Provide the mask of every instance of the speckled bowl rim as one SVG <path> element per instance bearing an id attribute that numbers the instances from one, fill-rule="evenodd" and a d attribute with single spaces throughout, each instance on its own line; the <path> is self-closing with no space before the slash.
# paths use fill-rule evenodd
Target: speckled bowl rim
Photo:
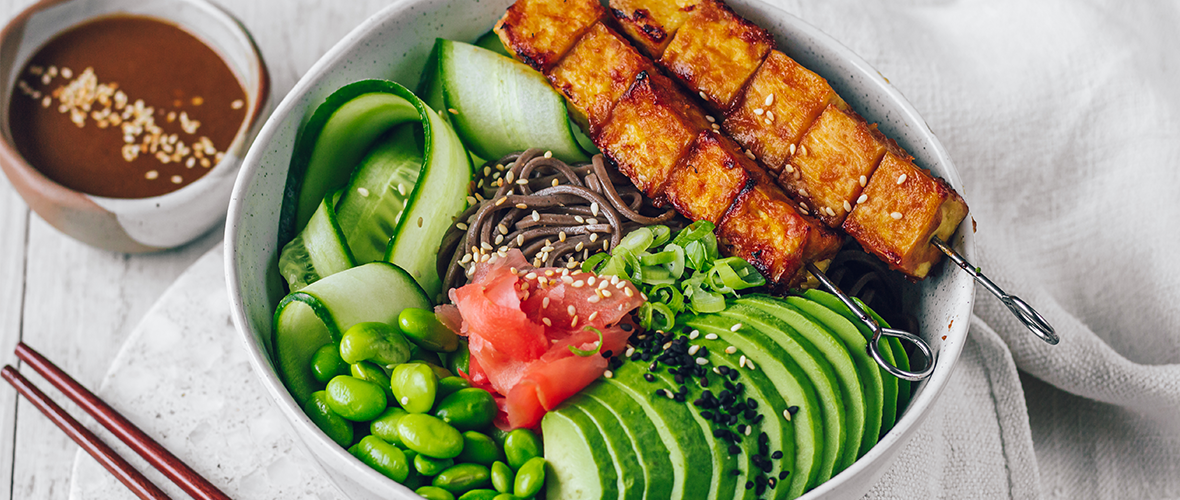
<path id="1" fill-rule="evenodd" d="M 252 215 L 244 212 L 245 197 L 253 179 L 262 169 L 261 160 L 284 120 L 304 118 L 291 115 L 303 97 L 323 75 L 324 70 L 344 55 L 362 45 L 384 21 L 395 16 L 407 15 L 412 6 L 428 3 L 432 0 L 397 0 L 356 27 L 313 65 L 282 101 L 262 129 L 243 163 L 230 207 L 226 230 L 226 277 L 231 301 L 232 319 L 249 353 L 255 372 L 270 395 L 291 424 L 305 427 L 296 431 L 314 434 L 321 444 L 331 441 L 303 413 L 272 369 L 266 347 L 255 341 L 239 286 L 242 273 L 234 256 L 236 242 L 241 236 L 238 220 Z M 974 282 L 944 263 L 932 273 L 932 278 L 945 284 L 934 293 L 955 293 L 956 301 L 944 306 L 951 324 L 922 334 L 937 349 L 938 365 L 933 375 L 919 386 L 906 409 L 893 428 L 864 456 L 830 480 L 810 491 L 800 498 L 861 496 L 887 471 L 886 462 L 895 456 L 929 414 L 930 408 L 949 382 L 965 341 L 974 298 Z M 802 34 L 817 43 L 804 48 L 820 51 L 810 54 L 821 59 L 832 55 L 851 70 L 851 74 L 833 75 L 821 73 L 844 95 L 841 85 L 869 85 L 888 99 L 881 113 L 862 113 L 872 121 L 882 121 L 882 130 L 895 139 L 904 133 L 909 140 L 899 142 L 920 158 L 934 159 L 934 165 L 921 165 L 933 170 L 961 193 L 963 184 L 946 150 L 914 108 L 887 79 L 851 50 L 816 28 L 776 6 L 755 0 L 730 0 L 735 10 L 776 34 L 782 40 L 782 33 L 770 27 L 773 23 L 788 26 L 793 34 Z M 320 467 L 331 467 L 371 490 L 405 495 L 411 491 L 362 464 L 340 446 L 317 446 L 328 454 L 315 457 Z M 963 223 L 952 239 L 953 246 L 969 260 L 974 256 L 973 225 Z M 803 63 L 810 58 L 797 47 L 793 50 L 779 46 L 787 54 Z M 956 273 L 945 280 L 936 277 Z M 750 15 L 751 9 L 761 11 Z"/>
<path id="2" fill-rule="evenodd" d="M 171 0 L 197 6 L 207 11 L 243 36 L 248 43 L 249 50 L 246 54 L 250 60 L 249 68 L 256 68 L 258 81 L 254 88 L 255 99 L 234 136 L 225 158 L 196 180 L 182 188 L 157 196 L 142 198 L 113 198 L 94 195 L 71 189 L 49 178 L 28 163 L 7 135 L 0 134 L 0 152 L 8 167 L 16 170 L 14 174 L 48 199 L 53 199 L 53 204 L 81 212 L 106 211 L 106 207 L 116 207 L 113 213 L 145 210 L 174 199 L 194 196 L 193 192 L 207 188 L 205 179 L 213 179 L 226 170 L 240 167 L 234 157 L 241 158 L 251 142 L 252 131 L 258 128 L 261 119 L 268 116 L 265 110 L 270 99 L 271 81 L 265 61 L 252 35 L 245 25 L 224 7 L 207 0 Z M 19 35 L 31 17 L 44 10 L 77 0 L 39 0 L 16 15 L 0 31 L 0 43 L 6 44 L 10 37 Z M 142 245 L 137 251 L 155 251 L 169 248 Z M 11 127 L 7 123 L 9 119 L 6 112 L 0 119 L 5 121 L 4 129 Z M 12 61 L 17 72 L 25 61 Z M 87 19 L 84 23 L 113 14 L 104 14 Z M 224 59 L 217 49 L 210 46 L 219 57 Z M 181 24 L 181 28 L 201 39 Z M 60 33 L 77 25 L 61 28 Z M 25 200 L 31 207 L 33 202 Z"/>

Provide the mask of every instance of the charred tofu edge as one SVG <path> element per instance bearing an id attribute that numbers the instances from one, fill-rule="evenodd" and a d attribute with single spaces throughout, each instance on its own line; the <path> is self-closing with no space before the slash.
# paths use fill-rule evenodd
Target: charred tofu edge
<path id="1" fill-rule="evenodd" d="M 506 9 L 505 13 L 493 28 L 507 50 L 515 55 L 518 60 L 541 72 L 545 73 L 554 66 L 583 35 L 586 31 L 598 21 L 609 17 L 604 7 L 596 0 L 561 0 L 562 6 L 575 5 L 561 10 L 563 15 L 558 16 L 548 11 L 539 11 L 538 6 L 552 7 L 546 4 L 551 0 L 518 0 Z M 569 30 L 560 32 L 551 31 L 556 25 Z M 580 11 L 577 6 L 585 7 L 589 12 Z M 542 36 L 548 34 L 542 29 L 549 29 L 551 37 Z M 580 18 L 572 17 L 580 14 L 591 14 Z"/>

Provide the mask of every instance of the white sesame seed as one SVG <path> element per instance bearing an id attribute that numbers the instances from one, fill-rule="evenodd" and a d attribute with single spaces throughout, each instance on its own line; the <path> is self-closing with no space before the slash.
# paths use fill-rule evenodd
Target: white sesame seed
<path id="1" fill-rule="evenodd" d="M 733 354 L 737 352 L 737 348 L 734 346 L 730 346 L 725 349 L 726 354 Z"/>
<path id="2" fill-rule="evenodd" d="M 716 374 L 721 374 L 719 367 L 714 367 L 712 371 Z"/>
<path id="3" fill-rule="evenodd" d="M 744 367 L 747 361 L 747 359 L 745 355 L 741 355 L 739 359 L 739 367 Z"/>
<path id="4" fill-rule="evenodd" d="M 799 147 L 800 155 L 805 156 L 808 154 L 806 146 L 801 144 Z"/>
<path id="5" fill-rule="evenodd" d="M 750 436 L 752 432 L 752 427 L 747 425 L 745 429 L 744 433 L 746 436 Z"/>
<path id="6" fill-rule="evenodd" d="M 231 102 L 231 108 L 236 110 L 237 109 L 241 109 L 244 105 L 244 104 L 243 100 L 239 99 Z"/>
<path id="7" fill-rule="evenodd" d="M 765 107 L 770 107 L 773 103 L 775 98 L 774 94 L 768 94 L 765 99 L 763 103 Z"/>
<path id="8" fill-rule="evenodd" d="M 792 173 L 796 170 L 795 169 L 790 163 L 784 164 L 784 168 L 787 173 Z"/>
<path id="9" fill-rule="evenodd" d="M 575 314 L 571 320 L 570 326 L 571 328 L 576 326 L 578 322 L 578 316 L 576 315 Z"/>
<path id="10" fill-rule="evenodd" d="M 708 340 L 716 340 L 719 338 L 717 334 L 713 333 L 709 333 L 704 337 Z"/>
<path id="11" fill-rule="evenodd" d="M 903 172 L 897 179 L 896 183 L 899 185 L 903 184 L 907 178 L 907 175 Z"/>
<path id="12" fill-rule="evenodd" d="M 689 337 L 690 339 L 694 340 L 698 338 L 700 333 L 699 330 L 694 330 L 690 332 Z"/>
<path id="13" fill-rule="evenodd" d="M 706 119 L 711 123 L 715 123 L 716 121 L 716 120 L 713 116 L 709 115 L 706 115 Z"/>
<path id="14" fill-rule="evenodd" d="M 575 288 L 580 288 L 584 286 L 585 282 L 582 280 L 577 280 L 572 283 L 571 286 Z"/>
<path id="15" fill-rule="evenodd" d="M 546 317 L 543 317 L 542 319 L 542 323 L 546 326 L 552 326 L 552 323 L 550 319 Z"/>
<path id="16" fill-rule="evenodd" d="M 609 370 L 606 370 L 604 373 L 604 377 L 609 379 L 613 377 L 613 372 Z"/>
<path id="17" fill-rule="evenodd" d="M 601 299 L 599 295 L 595 294 L 597 295 L 592 296 L 587 299 L 588 302 L 592 304 L 598 303 Z M 593 321 L 593 317 L 598 313 L 596 312 L 591 315 L 590 321 Z"/>
<path id="18" fill-rule="evenodd" d="M 700 91 L 699 94 L 700 97 L 705 100 L 708 100 L 708 98 L 704 91 Z"/>
<path id="19" fill-rule="evenodd" d="M 836 215 L 834 210 L 830 207 L 824 207 L 824 211 L 828 214 L 827 215 L 835 217 L 834 216 Z"/>
<path id="20" fill-rule="evenodd" d="M 408 396 L 403 396 L 400 400 L 400 401 L 403 406 L 409 403 L 410 400 L 409 400 Z"/>
<path id="21" fill-rule="evenodd" d="M 596 202 L 592 202 L 591 207 L 591 211 L 594 216 L 597 216 L 599 213 L 599 206 Z"/>
<path id="22" fill-rule="evenodd" d="M 634 293 L 631 288 L 624 288 L 624 294 L 629 298 L 634 296 Z"/>
<path id="23" fill-rule="evenodd" d="M 570 305 L 568 306 L 567 307 L 567 313 L 572 316 L 576 314 L 576 310 L 574 305 Z"/>
<path id="24" fill-rule="evenodd" d="M 774 111 L 767 111 L 766 113 L 766 117 L 769 122 L 771 122 L 775 121 L 775 116 L 773 112 Z"/>
<path id="25" fill-rule="evenodd" d="M 865 187 L 867 183 L 867 178 L 864 174 L 859 177 L 859 183 L 861 187 Z"/>
<path id="26" fill-rule="evenodd" d="M 517 246 L 523 246 L 524 240 L 524 235 L 519 233 L 516 239 Z"/>
<path id="27" fill-rule="evenodd" d="M 747 149 L 746 151 L 745 149 L 745 155 L 752 160 L 756 160 L 756 156 L 754 154 L 751 150 Z"/>
<path id="28" fill-rule="evenodd" d="M 518 209 L 524 210 L 529 208 L 526 204 L 522 203 L 519 203 L 514 206 Z"/>
<path id="29" fill-rule="evenodd" d="M 789 411 L 790 410 L 784 409 L 782 414 L 787 421 L 790 421 L 791 419 L 791 415 Z"/>
<path id="30" fill-rule="evenodd" d="M 588 321 L 592 322 L 595 320 L 599 313 L 598 311 L 595 311 L 591 313 L 592 314 L 588 317 Z M 597 296 L 596 296 L 589 298 L 592 299 L 597 299 Z M 592 300 L 591 303 L 593 303 L 597 302 L 597 300 Z"/>
<path id="31" fill-rule="evenodd" d="M 501 235 L 496 235 L 494 242 L 496 245 L 500 245 L 503 241 L 505 236 Z"/>
<path id="32" fill-rule="evenodd" d="M 145 178 L 149 180 L 153 180 L 159 177 L 159 172 L 155 170 L 150 170 L 145 174 Z"/>
<path id="33" fill-rule="evenodd" d="M 753 111 L 754 114 L 760 116 L 762 116 L 765 112 L 765 110 L 761 108 L 755 108 Z"/>
<path id="34" fill-rule="evenodd" d="M 526 185 L 530 182 L 526 179 L 518 179 L 516 182 L 517 185 Z"/>
<path id="35" fill-rule="evenodd" d="M 896 220 L 900 220 L 903 216 L 904 215 L 899 212 L 892 212 L 889 216 Z"/>
<path id="36" fill-rule="evenodd" d="M 868 199 L 868 198 L 867 194 L 862 194 L 858 197 L 857 202 L 859 204 L 865 203 Z"/>
<path id="37" fill-rule="evenodd" d="M 703 365 L 701 366 L 708 364 L 709 361 L 705 358 L 701 357 L 697 357 L 695 361 L 697 365 Z"/>
<path id="38" fill-rule="evenodd" d="M 755 363 L 751 360 L 747 359 L 746 362 L 747 368 L 751 370 L 752 371 L 756 370 Z"/>
<path id="39" fill-rule="evenodd" d="M 171 182 L 174 184 L 179 184 L 183 182 L 183 178 L 179 175 L 173 175 L 171 178 Z"/>
<path id="40" fill-rule="evenodd" d="M 796 145 L 792 143 L 789 147 L 789 153 L 792 155 L 794 155 L 796 150 Z"/>
<path id="41" fill-rule="evenodd" d="M 698 351 L 699 351 L 700 347 L 699 345 L 693 345 L 688 349 L 688 354 L 691 355 L 695 356 Z"/>
<path id="42" fill-rule="evenodd" d="M 846 200 L 844 200 L 843 203 L 843 207 L 845 212 L 849 212 L 853 209 L 852 208 L 851 204 Z"/>
<path id="43" fill-rule="evenodd" d="M 578 242 L 575 247 L 575 251 L 582 251 L 584 247 L 584 245 L 582 242 Z"/>
<path id="44" fill-rule="evenodd" d="M 544 155 L 545 158 L 552 158 L 553 154 L 552 151 L 546 151 Z"/>
<path id="45" fill-rule="evenodd" d="M 495 206 L 499 206 L 503 204 L 507 201 L 507 197 L 505 196 L 495 201 Z"/>

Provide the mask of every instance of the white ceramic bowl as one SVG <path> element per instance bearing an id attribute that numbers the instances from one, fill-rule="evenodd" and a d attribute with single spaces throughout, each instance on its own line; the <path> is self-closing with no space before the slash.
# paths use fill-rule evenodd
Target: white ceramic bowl
<path id="1" fill-rule="evenodd" d="M 119 252 L 148 252 L 180 246 L 206 233 L 223 220 L 232 188 L 243 156 L 254 134 L 258 132 L 270 102 L 269 74 L 259 52 L 246 28 L 225 10 L 204 0 L 41 0 L 13 18 L 0 35 L 0 127 L 0 165 L 17 191 L 34 211 L 58 230 L 91 246 Z M 51 180 L 27 163 L 12 143 L 8 107 L 20 71 L 39 48 L 59 33 L 95 18 L 117 14 L 145 15 L 174 24 L 195 36 L 219 54 L 245 90 L 245 117 L 223 159 L 202 177 L 178 190 L 159 196 L 131 199 L 108 198 L 74 191 Z"/>
<path id="2" fill-rule="evenodd" d="M 309 70 L 276 109 L 245 158 L 231 202 L 226 237 L 226 270 L 234 321 L 248 350 L 255 370 L 268 393 L 287 418 L 301 441 L 340 489 L 353 498 L 412 498 L 412 492 L 368 468 L 334 443 L 306 417 L 278 379 L 269 353 L 273 309 L 283 290 L 276 270 L 278 218 L 293 142 L 301 123 L 331 91 L 349 82 L 367 78 L 388 78 L 414 88 L 435 36 L 471 41 L 489 29 L 512 0 L 400 0 L 385 8 L 350 33 Z M 836 41 L 797 18 L 757 0 L 729 0 L 736 11 L 776 34 L 784 51 L 805 66 L 826 77 L 837 91 L 861 114 L 917 157 L 917 162 L 951 183 L 960 193 L 963 187 L 948 155 L 916 111 L 877 71 Z M 893 429 L 865 457 L 804 497 L 859 498 L 877 481 L 923 420 L 950 377 L 965 339 L 975 289 L 970 277 L 946 265 L 943 270 L 912 289 L 922 335 L 938 353 L 938 365 L 931 378 L 918 385 L 913 400 Z M 952 242 L 970 260 L 974 254 L 970 225 L 964 223 Z"/>

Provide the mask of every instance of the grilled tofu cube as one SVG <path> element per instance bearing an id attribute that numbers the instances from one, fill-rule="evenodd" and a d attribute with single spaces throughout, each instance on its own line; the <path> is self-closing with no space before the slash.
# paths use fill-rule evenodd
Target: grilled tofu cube
<path id="1" fill-rule="evenodd" d="M 776 173 L 782 170 L 797 143 L 818 115 L 830 104 L 844 110 L 850 109 L 823 78 L 800 65 L 780 51 L 772 51 L 754 75 L 739 102 L 727 115 L 723 124 L 723 130 L 745 147 L 749 149 L 772 171 Z"/>
<path id="2" fill-rule="evenodd" d="M 507 49 L 516 55 L 517 59 L 546 74 L 582 36 L 592 26 L 607 15 L 605 8 L 596 0 L 517 0 L 505 13 L 494 29 Z"/>
<path id="3" fill-rule="evenodd" d="M 669 202 L 683 215 L 692 220 L 707 220 L 716 225 L 739 194 L 759 182 L 766 184 L 770 178 L 756 162 L 745 156 L 733 141 L 711 129 L 697 136 L 688 153 L 672 172 L 668 181 L 665 192 Z"/>
<path id="4" fill-rule="evenodd" d="M 641 191 L 660 202 L 671 171 L 685 154 L 692 142 L 700 132 L 709 128 L 702 112 L 683 95 L 673 81 L 657 73 L 642 72 L 616 105 L 609 120 L 595 139 L 596 144 Z"/>
<path id="5" fill-rule="evenodd" d="M 691 90 L 699 94 L 714 111 L 725 112 L 732 107 L 741 89 L 759 67 L 766 56 L 774 47 L 774 39 L 769 33 L 736 14 L 719 0 L 707 0 L 702 2 L 691 12 L 683 26 L 677 32 L 660 58 L 660 64 L 679 79 Z"/>
<path id="6" fill-rule="evenodd" d="M 830 104 L 803 136 L 797 149 L 779 176 L 779 183 L 792 198 L 806 202 L 809 210 L 829 227 L 839 227 L 862 192 L 861 178 L 868 179 L 886 151 L 891 150 L 900 157 L 906 155 L 882 134 L 854 113 L 843 111 Z"/>
<path id="7" fill-rule="evenodd" d="M 678 29 L 684 24 L 690 13 L 704 0 L 610 0 L 611 12 L 626 35 L 646 54 L 654 59 L 660 57 Z"/>
<path id="8" fill-rule="evenodd" d="M 755 183 L 753 187 L 742 192 L 722 218 L 717 230 L 719 241 L 726 254 L 742 257 L 758 268 L 770 283 L 782 287 L 788 287 L 799 283 L 804 275 L 805 256 L 814 227 L 794 209 L 789 199 L 775 186 L 764 183 Z"/>
<path id="9" fill-rule="evenodd" d="M 929 241 L 933 235 L 947 241 L 967 213 L 968 208 L 961 196 L 944 181 L 934 177 L 908 160 L 888 151 L 863 191 L 862 201 L 856 205 L 843 224 L 844 230 L 855 238 L 866 250 L 913 278 L 923 279 L 942 254 Z"/>
<path id="10" fill-rule="evenodd" d="M 575 121 L 593 138 L 607 121 L 616 103 L 635 80 L 640 72 L 652 69 L 651 61 L 639 53 L 615 32 L 600 22 L 592 26 L 555 68 L 547 75 L 553 86 L 565 95 L 570 105 L 569 110 Z"/>

